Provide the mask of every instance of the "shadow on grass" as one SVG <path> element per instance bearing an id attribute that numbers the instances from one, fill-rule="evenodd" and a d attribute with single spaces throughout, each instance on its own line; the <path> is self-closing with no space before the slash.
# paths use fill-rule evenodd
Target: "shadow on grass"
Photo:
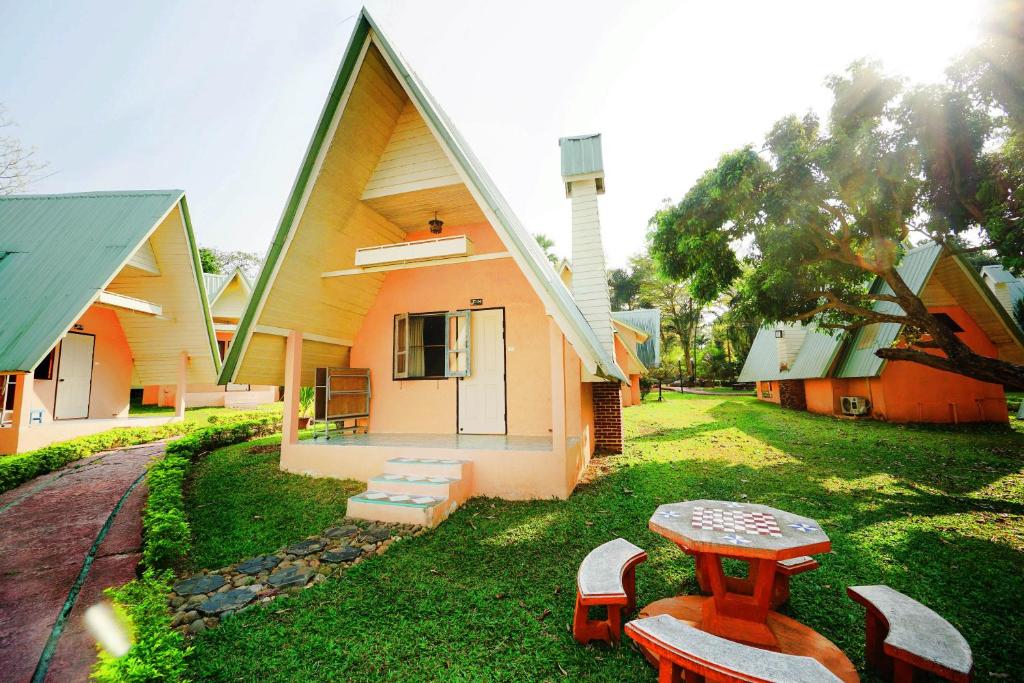
<path id="1" fill-rule="evenodd" d="M 1024 623 L 1012 614 L 1024 590 L 1024 555 L 1013 547 L 1013 528 L 1001 534 L 997 516 L 1019 526 L 1020 501 L 973 498 L 963 495 L 1018 470 L 1005 460 L 993 435 L 939 432 L 860 424 L 766 412 L 767 408 L 733 399 L 708 409 L 711 421 L 658 427 L 647 412 L 632 419 L 633 438 L 624 456 L 599 459 L 604 472 L 564 501 L 513 502 L 474 498 L 433 533 L 394 545 L 386 554 L 353 567 L 343 578 L 323 583 L 296 596 L 241 614 L 197 639 L 189 676 L 196 680 L 654 680 L 655 674 L 631 648 L 580 647 L 567 629 L 573 613 L 575 570 L 588 551 L 608 540 L 621 536 L 648 550 L 649 560 L 637 570 L 640 605 L 681 592 L 696 593 L 692 560 L 646 526 L 658 504 L 696 498 L 744 499 L 786 509 L 818 520 L 833 540 L 833 552 L 821 557 L 821 569 L 794 578 L 789 614 L 834 640 L 859 666 L 863 664 L 863 610 L 844 595 L 847 585 L 886 583 L 929 605 L 962 629 L 974 649 L 979 680 L 994 672 L 1009 680 L 1024 680 Z M 717 429 L 742 431 L 727 458 L 709 456 L 704 443 Z M 914 481 L 939 469 L 941 487 Z M 790 456 L 767 460 L 762 454 L 770 447 Z M 931 443 L 938 432 L 951 443 Z M 669 416 L 672 405 L 657 408 Z"/>

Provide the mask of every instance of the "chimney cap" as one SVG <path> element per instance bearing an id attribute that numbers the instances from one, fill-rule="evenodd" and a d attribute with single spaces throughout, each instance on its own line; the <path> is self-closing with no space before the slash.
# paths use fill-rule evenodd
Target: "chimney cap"
<path id="1" fill-rule="evenodd" d="M 591 177 L 603 176 L 603 163 L 600 133 L 559 138 L 559 143 L 561 150 L 561 167 L 562 177 L 567 180 L 580 176 Z"/>

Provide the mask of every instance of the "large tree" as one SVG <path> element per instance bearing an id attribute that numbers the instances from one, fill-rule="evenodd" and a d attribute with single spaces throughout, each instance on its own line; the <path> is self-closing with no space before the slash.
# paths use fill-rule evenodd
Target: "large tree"
<path id="1" fill-rule="evenodd" d="M 661 313 L 662 347 L 668 352 L 678 347 L 687 377 L 692 374 L 695 365 L 697 348 L 706 303 L 693 296 L 687 283 L 664 277 L 659 271 L 650 256 L 643 254 L 631 257 L 628 264 L 630 277 L 637 283 L 638 291 L 635 298 L 635 308 L 658 308 Z"/>
<path id="2" fill-rule="evenodd" d="M 723 156 L 716 167 L 706 172 L 677 205 L 666 206 L 651 219 L 651 251 L 666 276 L 689 280 L 697 298 L 710 299 L 734 285 L 745 259 L 753 269 L 738 292 L 765 320 L 814 321 L 820 329 L 849 331 L 874 323 L 899 323 L 903 332 L 895 345 L 875 352 L 886 360 L 913 362 L 991 382 L 1024 387 L 1024 367 L 975 353 L 931 313 L 896 270 L 913 232 L 955 249 L 993 249 L 1009 269 L 1024 268 L 1024 235 L 1021 200 L 1020 130 L 1006 111 L 1014 103 L 998 100 L 988 75 L 1003 68 L 992 55 L 1006 55 L 1005 47 L 961 69 L 961 77 L 941 86 L 907 90 L 899 80 L 886 76 L 876 64 L 861 62 L 828 81 L 834 98 L 826 127 L 812 114 L 786 117 L 775 124 L 760 150 L 750 146 Z M 889 286 L 883 293 L 869 288 L 876 277 Z M 1011 72 L 1019 84 L 1021 69 L 1018 61 Z"/>

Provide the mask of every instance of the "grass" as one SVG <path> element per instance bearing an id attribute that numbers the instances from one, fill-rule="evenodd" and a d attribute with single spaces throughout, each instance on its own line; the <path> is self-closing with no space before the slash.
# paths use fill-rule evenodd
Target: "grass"
<path id="1" fill-rule="evenodd" d="M 638 600 L 641 605 L 680 592 L 696 592 L 692 562 L 669 542 L 647 530 L 647 521 L 657 504 L 700 497 L 747 500 L 769 504 L 817 519 L 831 536 L 834 546 L 819 570 L 795 577 L 789 613 L 831 639 L 863 667 L 863 611 L 845 596 L 846 585 L 884 582 L 928 604 L 962 630 L 974 649 L 977 680 L 1024 680 L 1024 620 L 1014 617 L 1024 589 L 1024 422 L 1015 427 L 933 428 L 844 421 L 787 411 L 747 398 L 667 394 L 665 403 L 649 402 L 626 411 L 627 449 L 623 456 L 596 459 L 585 484 L 567 501 L 512 502 L 475 498 L 431 534 L 403 542 L 384 555 L 354 567 L 343 577 L 238 616 L 197 638 L 188 676 L 203 681 L 282 680 L 654 680 L 655 674 L 631 648 L 579 647 L 567 632 L 573 609 L 575 571 L 587 551 L 619 535 L 647 549 L 651 558 L 638 569 Z M 320 528 L 329 511 L 319 480 L 303 480 L 277 501 L 265 498 L 273 465 L 253 456 L 251 468 L 221 468 L 215 456 L 196 486 L 217 486 L 231 505 L 207 511 L 194 528 L 208 548 L 220 543 L 241 550 L 241 537 L 255 532 L 252 514 L 268 515 L 259 526 L 277 526 L 270 517 L 288 519 L 295 539 Z M 244 547 L 247 552 L 274 550 L 285 539 L 283 534 Z M 306 530 L 295 520 L 296 510 L 308 505 L 317 509 Z M 251 461 L 240 449 L 228 451 L 241 465 Z M 256 489 L 259 503 L 246 503 L 246 489 Z"/>
<path id="2" fill-rule="evenodd" d="M 322 478 L 317 479 L 283 472 L 278 468 L 280 435 L 220 449 L 200 460 L 196 466 L 191 483 L 186 492 L 186 507 L 193 530 L 193 553 L 190 561 L 194 568 L 218 568 L 261 553 L 275 550 L 283 545 L 321 531 L 345 515 L 347 497 L 366 489 L 363 483 Z"/>

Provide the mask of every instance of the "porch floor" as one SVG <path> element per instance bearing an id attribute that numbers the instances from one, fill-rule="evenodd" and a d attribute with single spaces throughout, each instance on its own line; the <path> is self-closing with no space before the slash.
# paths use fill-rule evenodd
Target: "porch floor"
<path id="1" fill-rule="evenodd" d="M 495 451 L 549 451 L 553 449 L 551 436 L 486 435 L 432 434 L 405 434 L 383 433 L 349 434 L 332 433 L 329 440 L 321 436 L 315 439 L 311 436 L 301 439 L 304 445 L 381 447 L 426 448 Z"/>

